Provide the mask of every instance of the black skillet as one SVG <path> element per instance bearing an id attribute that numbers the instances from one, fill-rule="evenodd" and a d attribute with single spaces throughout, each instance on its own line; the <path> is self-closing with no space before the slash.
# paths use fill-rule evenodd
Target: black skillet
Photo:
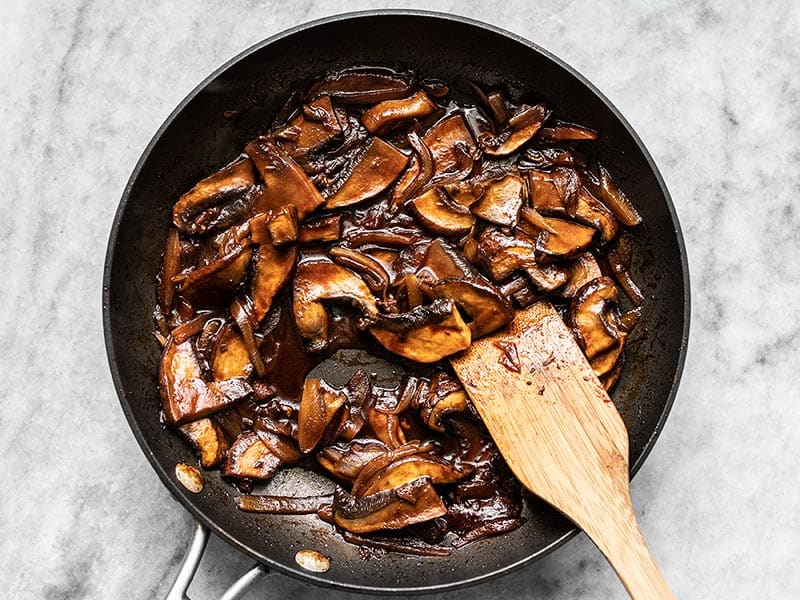
<path id="1" fill-rule="evenodd" d="M 635 237 L 633 274 L 648 296 L 643 316 L 626 347 L 626 368 L 612 395 L 630 433 L 632 475 L 641 466 L 662 428 L 677 390 L 688 338 L 689 300 L 688 270 L 681 232 L 669 194 L 654 162 L 633 129 L 602 94 L 568 65 L 530 42 L 502 30 L 464 18 L 426 12 L 376 11 L 336 16 L 297 27 L 258 43 L 215 71 L 180 104 L 156 133 L 133 171 L 114 219 L 106 257 L 103 297 L 104 327 L 109 363 L 120 401 L 135 437 L 165 485 L 202 525 L 267 567 L 316 584 L 362 592 L 404 594 L 444 590 L 475 583 L 508 572 L 553 550 L 576 534 L 575 526 L 537 502 L 527 503 L 525 525 L 511 533 L 473 543 L 445 557 L 411 557 L 393 553 L 368 561 L 316 518 L 245 514 L 234 507 L 235 490 L 215 474 L 207 476 L 203 493 L 191 495 L 174 478 L 175 463 L 196 461 L 187 444 L 160 426 L 157 381 L 159 348 L 153 338 L 151 313 L 155 300 L 155 280 L 174 200 L 198 180 L 235 158 L 247 141 L 266 130 L 276 110 L 293 90 L 301 89 L 328 72 L 356 65 L 382 65 L 441 79 L 463 90 L 467 79 L 488 86 L 504 85 L 515 100 L 544 99 L 559 117 L 599 130 L 598 155 L 645 217 Z M 303 548 L 317 549 L 332 559 L 329 572 L 304 572 L 293 558 Z M 293 475 L 284 484 L 290 491 L 313 483 Z"/>

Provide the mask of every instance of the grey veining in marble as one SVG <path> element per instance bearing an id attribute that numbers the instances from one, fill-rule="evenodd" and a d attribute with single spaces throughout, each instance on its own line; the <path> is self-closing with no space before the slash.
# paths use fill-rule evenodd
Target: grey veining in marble
<path id="1" fill-rule="evenodd" d="M 684 227 L 692 276 L 693 305 L 691 341 L 683 383 L 662 437 L 632 486 L 641 525 L 678 598 L 799 598 L 800 590 L 800 301 L 800 5 L 788 0 L 768 4 L 693 2 L 497 2 L 429 0 L 404 6 L 449 11 L 485 20 L 531 39 L 565 59 L 601 88 L 636 128 L 662 170 Z M 0 453 L 4 485 L 0 490 L 0 596 L 7 598 L 155 598 L 165 593 L 192 530 L 191 519 L 162 486 L 135 443 L 117 403 L 107 367 L 101 332 L 100 289 L 106 240 L 116 205 L 133 165 L 164 117 L 206 74 L 246 47 L 289 26 L 337 12 L 383 6 L 380 2 L 147 2 L 65 0 L 58 2 L 3 2 L 0 20 L 0 263 L 4 271 L 0 292 Z M 593 546 L 582 536 L 546 558 L 497 581 L 435 598 L 620 599 L 625 593 Z M 251 561 L 217 540 L 212 540 L 191 592 L 194 599 L 215 598 Z M 247 598 L 317 598 L 321 591 L 278 575 L 254 588 Z M 326 592 L 325 597 L 348 599 L 349 594 Z"/>

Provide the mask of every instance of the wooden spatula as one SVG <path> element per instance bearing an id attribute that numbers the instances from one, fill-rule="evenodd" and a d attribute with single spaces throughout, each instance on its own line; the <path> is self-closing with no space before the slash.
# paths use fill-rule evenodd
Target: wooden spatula
<path id="1" fill-rule="evenodd" d="M 476 341 L 467 351 L 450 361 L 507 463 L 523 485 L 559 510 L 585 531 L 610 562 L 632 598 L 639 600 L 674 598 L 651 554 L 636 521 L 629 493 L 628 438 L 624 423 L 562 319 L 549 303 L 540 302 L 517 314 L 507 330 Z"/>

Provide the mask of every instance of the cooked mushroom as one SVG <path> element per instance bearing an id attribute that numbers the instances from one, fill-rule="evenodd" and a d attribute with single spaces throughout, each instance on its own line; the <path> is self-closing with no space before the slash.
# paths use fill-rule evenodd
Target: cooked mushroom
<path id="1" fill-rule="evenodd" d="M 544 217 L 549 229 L 538 234 L 536 247 L 538 253 L 549 258 L 571 258 L 585 251 L 592 242 L 595 232 L 593 228 L 570 221 L 551 217 Z"/>
<path id="2" fill-rule="evenodd" d="M 471 342 L 471 329 L 463 320 L 454 302 L 450 300 L 438 299 L 431 304 L 419 306 L 399 315 L 380 315 L 376 325 L 369 328 L 370 333 L 386 348 L 396 354 L 421 363 L 431 363 L 467 348 Z"/>
<path id="3" fill-rule="evenodd" d="M 340 489 L 335 492 L 333 506 L 335 523 L 348 531 L 359 533 L 390 529 L 399 529 L 410 525 L 439 517 L 447 513 L 447 509 L 427 478 L 422 478 L 405 484 L 395 489 L 382 491 L 362 498 L 357 498 Z"/>
<path id="4" fill-rule="evenodd" d="M 197 452 L 202 468 L 211 469 L 218 467 L 225 458 L 229 445 L 221 428 L 209 418 L 203 418 L 181 425 L 178 430 Z"/>
<path id="5" fill-rule="evenodd" d="M 353 168 L 349 176 L 342 186 L 327 200 L 325 207 L 329 209 L 338 208 L 357 204 L 375 196 L 384 190 L 395 181 L 407 164 L 408 158 L 391 144 L 378 138 L 373 138 L 369 144 L 366 151 L 358 162 Z"/>
<path id="6" fill-rule="evenodd" d="M 390 277 L 381 262 L 363 252 L 339 246 L 333 246 L 328 253 L 334 262 L 357 272 L 371 289 L 376 292 L 384 292 L 390 283 Z"/>
<path id="7" fill-rule="evenodd" d="M 485 191 L 478 201 L 471 206 L 472 213 L 478 217 L 501 226 L 513 227 L 517 224 L 520 210 L 526 199 L 525 186 L 521 176 L 509 175 L 488 185 Z"/>
<path id="8" fill-rule="evenodd" d="M 389 211 L 393 212 L 421 190 L 433 177 L 435 170 L 434 158 L 430 149 L 415 131 L 408 134 L 408 142 L 415 153 L 409 162 L 406 170 L 398 180 L 393 191 Z"/>
<path id="9" fill-rule="evenodd" d="M 408 205 L 424 227 L 434 233 L 449 236 L 462 235 L 470 230 L 475 220 L 469 209 L 450 201 L 440 188 L 431 188 L 426 192 L 410 200 Z"/>
<path id="10" fill-rule="evenodd" d="M 326 469 L 338 478 L 352 482 L 366 465 L 376 457 L 387 454 L 389 450 L 385 444 L 377 440 L 366 439 L 368 440 L 354 440 L 344 444 L 337 444 L 325 447 L 316 455 L 319 463 Z"/>
<path id="11" fill-rule="evenodd" d="M 319 378 L 307 378 L 304 384 L 298 417 L 298 424 L 297 439 L 301 452 L 307 453 L 313 450 L 320 441 L 326 429 L 346 400 L 346 394 L 329 386 Z"/>
<path id="12" fill-rule="evenodd" d="M 294 296 L 293 307 L 296 324 L 309 352 L 318 353 L 325 349 L 329 343 L 328 328 L 328 316 L 322 301 L 345 301 L 358 307 L 367 319 L 374 319 L 378 312 L 375 299 L 364 281 L 351 271 L 332 262 L 318 260 L 303 262 L 298 265 L 293 287 Z"/>
<path id="13" fill-rule="evenodd" d="M 229 300 L 230 296 L 243 279 L 251 258 L 251 249 L 249 245 L 241 245 L 235 247 L 229 252 L 207 264 L 172 278 L 182 295 L 200 305 L 211 306 L 217 306 L 224 305 Z"/>
<path id="14" fill-rule="evenodd" d="M 334 98 L 342 104 L 372 104 L 383 101 L 403 98 L 413 90 L 414 84 L 411 78 L 394 73 L 388 73 L 364 70 L 366 71 L 347 71 L 335 74 L 319 81 L 310 88 L 307 95 L 311 100 L 325 95 Z"/>
<path id="15" fill-rule="evenodd" d="M 581 222 L 588 224 L 600 231 L 599 240 L 601 244 L 605 244 L 612 240 L 617 234 L 619 227 L 617 222 L 610 210 L 603 205 L 598 199 L 593 196 L 585 186 L 581 186 L 575 198 L 575 203 L 568 208 L 568 214 L 572 217 Z"/>
<path id="16" fill-rule="evenodd" d="M 617 219 L 625 226 L 635 226 L 641 224 L 642 218 L 636 209 L 627 197 L 616 185 L 608 172 L 604 166 L 598 165 L 601 194 L 601 198 L 603 202 L 614 214 Z"/>
<path id="17" fill-rule="evenodd" d="M 518 109 L 508 120 L 508 128 L 497 137 L 483 137 L 482 142 L 482 149 L 487 155 L 499 157 L 511 154 L 534 137 L 551 113 L 542 103 L 531 106 L 522 104 Z"/>
<path id="18" fill-rule="evenodd" d="M 298 159 L 319 148 L 334 139 L 342 133 L 342 129 L 331 102 L 330 96 L 321 96 L 303 107 L 302 111 L 285 126 L 277 131 L 275 135 L 293 158 Z"/>
<path id="19" fill-rule="evenodd" d="M 248 144 L 245 149 L 260 173 L 265 184 L 263 193 L 254 206 L 255 212 L 261 212 L 291 204 L 296 208 L 298 220 L 302 220 L 326 201 L 297 163 L 270 138 L 260 137 Z"/>
<path id="20" fill-rule="evenodd" d="M 242 434 L 236 439 L 228 452 L 226 460 L 222 469 L 222 473 L 225 477 L 264 480 L 271 478 L 281 465 L 281 460 L 274 454 L 270 450 L 261 440 L 256 432 L 249 431 Z"/>
<path id="21" fill-rule="evenodd" d="M 626 234 L 618 237 L 615 242 L 609 249 L 606 259 L 612 274 L 617 282 L 634 304 L 638 307 L 644 302 L 644 296 L 630 274 L 630 270 L 632 258 L 632 250 L 630 236 Z"/>
<path id="22" fill-rule="evenodd" d="M 477 147 L 462 115 L 455 114 L 440 121 L 428 130 L 423 137 L 423 141 L 430 150 L 434 161 L 435 169 L 434 175 L 439 176 L 458 168 L 462 163 L 464 157 L 473 157 L 477 151 Z"/>
<path id="23" fill-rule="evenodd" d="M 597 140 L 597 133 L 593 130 L 579 125 L 568 123 L 559 122 L 553 127 L 543 128 L 540 135 L 542 139 L 555 142 L 564 141 Z"/>
<path id="24" fill-rule="evenodd" d="M 495 228 L 486 228 L 479 238 L 476 253 L 476 261 L 494 282 L 498 283 L 506 280 L 515 272 L 524 271 L 536 265 L 535 255 L 536 251 L 535 241 L 520 232 L 509 235 Z"/>
<path id="25" fill-rule="evenodd" d="M 536 149 L 532 147 L 525 151 L 524 159 L 520 161 L 519 167 L 524 170 L 532 169 L 540 171 L 549 169 L 553 167 L 574 167 L 583 164 L 582 159 L 577 156 L 574 152 L 566 148 L 554 147 Z"/>
<path id="26" fill-rule="evenodd" d="M 253 368 L 247 347 L 242 337 L 229 321 L 218 334 L 217 341 L 214 347 L 212 357 L 212 370 L 215 380 L 219 381 L 236 377 L 248 377 L 252 374 Z"/>
<path id="27" fill-rule="evenodd" d="M 260 245 L 257 249 L 252 291 L 253 307 L 253 316 L 256 322 L 261 322 L 270 310 L 276 296 L 289 279 L 295 264 L 296 250 L 294 246 L 286 248 L 278 248 L 267 242 Z"/>
<path id="28" fill-rule="evenodd" d="M 276 246 L 282 246 L 296 241 L 298 236 L 298 228 L 297 213 L 294 205 L 287 205 L 258 215 L 250 220 L 251 241 L 258 244 L 270 243 Z"/>
<path id="29" fill-rule="evenodd" d="M 600 277 L 590 282 L 583 287 L 570 305 L 570 319 L 577 339 L 589 360 L 596 374 L 600 376 L 610 371 L 619 355 L 627 334 L 618 328 L 615 315 L 611 312 L 617 301 L 617 288 L 609 277 Z"/>
<path id="30" fill-rule="evenodd" d="M 386 100 L 375 105 L 365 111 L 361 117 L 361 122 L 369 133 L 376 135 L 383 134 L 387 132 L 406 121 L 427 116 L 434 112 L 437 108 L 424 91 L 418 91 L 410 97 L 396 100 Z"/>
<path id="31" fill-rule="evenodd" d="M 370 428 L 375 438 L 387 445 L 391 450 L 402 446 L 408 442 L 401 426 L 401 421 L 397 414 L 381 411 L 372 405 L 366 412 L 366 418 Z"/>
<path id="32" fill-rule="evenodd" d="M 466 393 L 459 381 L 442 371 L 438 371 L 433 379 L 421 406 L 421 416 L 426 425 L 435 431 L 444 432 L 445 430 L 443 419 L 446 415 L 463 412 L 468 409 L 469 403 Z"/>
<path id="33" fill-rule="evenodd" d="M 254 186 L 253 165 L 248 157 L 238 159 L 226 167 L 199 182 L 176 202 L 173 208 L 173 222 L 177 228 L 191 234 L 202 234 L 212 229 L 228 227 L 245 214 L 254 198 L 248 194 Z"/>
<path id="34" fill-rule="evenodd" d="M 569 263 L 567 267 L 568 277 L 567 281 L 563 287 L 559 290 L 559 294 L 566 298 L 573 298 L 584 285 L 602 276 L 602 273 L 596 259 L 589 253 L 585 253 L 578 256 Z"/>
<path id="35" fill-rule="evenodd" d="M 531 201 L 534 208 L 543 215 L 560 216 L 567 216 L 567 207 L 572 205 L 580 187 L 580 180 L 575 170 L 567 168 L 555 168 L 551 172 L 539 171 L 528 171 L 528 178 L 531 191 Z"/>
<path id="36" fill-rule="evenodd" d="M 440 458 L 427 453 L 414 454 L 395 461 L 391 463 L 367 479 L 359 480 L 357 485 L 353 486 L 352 494 L 357 497 L 363 497 L 380 492 L 397 488 L 420 478 L 429 478 L 432 484 L 444 484 L 456 482 L 464 475 L 464 471 L 452 465 Z"/>
<path id="37" fill-rule="evenodd" d="M 469 325 L 472 339 L 477 339 L 507 324 L 513 317 L 513 310 L 508 302 L 495 287 L 484 280 L 476 279 L 451 278 L 441 280 L 431 287 L 431 291 L 437 298 L 453 300 L 459 308 L 465 312 L 470 318 Z"/>
<path id="38" fill-rule="evenodd" d="M 335 214 L 304 222 L 300 226 L 298 236 L 298 241 L 302 244 L 335 241 L 339 239 L 341 228 L 341 215 Z"/>
<path id="39" fill-rule="evenodd" d="M 220 381 L 208 382 L 203 378 L 202 369 L 190 340 L 177 345 L 174 340 L 170 340 L 165 348 L 160 365 L 159 381 L 164 413 L 168 422 L 174 425 L 179 425 L 208 415 L 235 403 L 253 391 L 243 376 Z"/>

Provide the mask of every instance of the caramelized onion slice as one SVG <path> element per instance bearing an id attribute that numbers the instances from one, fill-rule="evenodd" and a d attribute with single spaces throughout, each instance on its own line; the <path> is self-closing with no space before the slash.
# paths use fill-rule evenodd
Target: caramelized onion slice
<path id="1" fill-rule="evenodd" d="M 414 89 L 414 82 L 410 77 L 398 74 L 390 74 L 378 72 L 360 71 L 351 71 L 336 74 L 321 80 L 316 83 L 309 89 L 308 98 L 313 99 L 326 95 L 336 99 L 341 104 L 372 104 L 383 101 L 404 98 Z"/>
<path id="2" fill-rule="evenodd" d="M 427 116 L 434 112 L 437 108 L 424 91 L 419 91 L 407 98 L 383 101 L 368 109 L 361 115 L 361 122 L 370 134 L 381 135 L 393 129 L 406 121 Z"/>
<path id="3" fill-rule="evenodd" d="M 642 223 L 642 217 L 624 193 L 617 187 L 606 168 L 602 165 L 599 165 L 601 197 L 604 204 L 611 209 L 618 220 L 624 225 L 633 227 Z"/>
<path id="4" fill-rule="evenodd" d="M 298 416 L 298 426 L 297 439 L 300 449 L 304 453 L 309 453 L 314 449 L 321 439 L 326 429 L 346 400 L 346 395 L 340 390 L 336 390 L 318 378 L 307 378 L 304 384 Z"/>

